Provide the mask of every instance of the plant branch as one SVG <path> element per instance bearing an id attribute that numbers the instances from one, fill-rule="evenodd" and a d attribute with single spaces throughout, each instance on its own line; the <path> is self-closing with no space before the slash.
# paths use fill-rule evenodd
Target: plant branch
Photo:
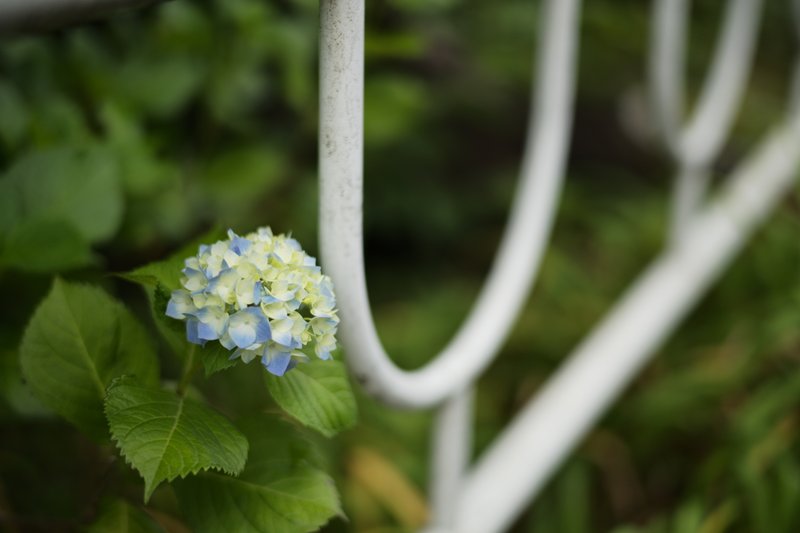
<path id="1" fill-rule="evenodd" d="M 200 367 L 200 360 L 196 356 L 196 345 L 192 344 L 189 349 L 184 365 L 181 377 L 176 390 L 177 394 L 182 397 L 185 396 L 187 388 L 199 367 Z"/>

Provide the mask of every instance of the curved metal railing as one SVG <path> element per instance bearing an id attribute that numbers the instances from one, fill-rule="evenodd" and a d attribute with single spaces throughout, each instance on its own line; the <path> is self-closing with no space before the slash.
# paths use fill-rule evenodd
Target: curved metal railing
<path id="1" fill-rule="evenodd" d="M 434 429 L 431 496 L 433 511 L 429 532 L 488 533 L 502 531 L 535 495 L 563 459 L 735 256 L 755 227 L 790 187 L 800 161 L 800 74 L 796 74 L 786 118 L 734 172 L 715 199 L 706 201 L 711 166 L 729 133 L 743 95 L 754 52 L 762 0 L 730 0 L 708 74 L 692 116 L 683 120 L 684 60 L 689 5 L 687 0 L 655 0 L 650 71 L 656 122 L 677 167 L 670 233 L 671 243 L 634 284 L 473 467 L 469 469 L 472 383 L 496 354 L 526 298 L 548 237 L 563 172 L 573 93 L 579 3 L 574 0 L 545 0 L 540 20 L 542 38 L 538 51 L 538 74 L 520 183 L 506 231 L 490 275 L 468 318 L 449 345 L 423 369 L 405 372 L 395 366 L 382 347 L 371 316 L 365 280 L 362 237 L 363 62 L 364 0 L 323 0 L 321 41 L 320 230 L 323 264 L 336 283 L 342 319 L 342 338 L 354 376 L 374 396 L 396 407 L 422 408 L 440 404 Z M 794 2 L 800 19 L 800 0 Z"/>
<path id="2" fill-rule="evenodd" d="M 577 38 L 578 0 L 546 0 L 540 26 L 542 38 L 538 56 L 538 72 L 522 169 L 522 178 L 514 200 L 509 221 L 490 274 L 476 302 L 458 333 L 437 357 L 422 369 L 406 372 L 395 366 L 381 345 L 373 320 L 368 298 L 364 268 L 362 220 L 363 186 L 362 158 L 363 146 L 363 74 L 364 0 L 322 0 L 321 7 L 320 106 L 320 233 L 322 265 L 335 282 L 342 321 L 340 332 L 355 377 L 369 393 L 394 406 L 420 408 L 432 406 L 468 386 L 489 363 L 502 344 L 526 298 L 547 241 L 560 188 L 571 118 Z"/>
<path id="3" fill-rule="evenodd" d="M 688 22 L 689 0 L 654 0 L 650 65 L 650 80 L 656 121 L 665 143 L 679 169 L 675 182 L 671 218 L 671 237 L 673 241 L 682 237 L 689 221 L 704 201 L 710 179 L 710 167 L 726 140 L 746 86 L 745 81 L 751 68 L 761 11 L 762 0 L 731 0 L 728 4 L 709 72 L 702 86 L 694 112 L 684 123 L 684 97 L 685 47 L 688 40 Z"/>

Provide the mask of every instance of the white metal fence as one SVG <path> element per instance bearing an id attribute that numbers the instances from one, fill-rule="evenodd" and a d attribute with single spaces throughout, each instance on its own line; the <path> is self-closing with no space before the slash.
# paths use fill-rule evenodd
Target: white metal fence
<path id="1" fill-rule="evenodd" d="M 373 396 L 397 408 L 438 408 L 434 432 L 431 483 L 433 514 L 430 532 L 491 533 L 504 530 L 536 494 L 565 457 L 734 257 L 749 235 L 791 185 L 800 163 L 800 63 L 796 66 L 786 116 L 708 200 L 709 167 L 725 141 L 746 85 L 759 23 L 761 0 L 730 0 L 710 69 L 693 114 L 685 121 L 682 115 L 684 55 L 687 39 L 687 0 L 656 0 L 653 12 L 651 81 L 656 118 L 665 144 L 675 161 L 676 173 L 670 244 L 637 279 L 619 301 L 474 465 L 469 465 L 473 383 L 495 357 L 527 297 L 547 242 L 564 173 L 574 94 L 580 2 L 576 0 L 544 0 L 541 12 L 536 75 L 521 175 L 509 220 L 490 274 L 467 319 L 450 343 L 426 367 L 409 372 L 397 369 L 382 347 L 371 316 L 365 280 L 362 226 L 363 78 L 364 0 L 323 0 L 321 17 L 320 124 L 320 232 L 323 265 L 336 283 L 342 321 L 342 340 L 355 378 Z M 795 2 L 796 16 L 800 17 L 800 2 Z"/>
<path id="2" fill-rule="evenodd" d="M 520 180 L 507 225 L 490 274 L 467 319 L 450 343 L 426 367 L 408 372 L 395 366 L 381 345 L 371 314 L 365 279 L 362 230 L 363 172 L 364 0 L 321 0 L 320 75 L 320 236 L 323 266 L 335 281 L 342 319 L 341 334 L 354 378 L 374 397 L 397 408 L 436 408 L 431 479 L 432 520 L 429 531 L 457 533 L 490 533 L 504 530 L 539 491 L 564 458 L 731 261 L 753 231 L 791 186 L 800 164 L 800 59 L 795 66 L 785 116 L 716 191 L 709 191 L 709 168 L 725 141 L 745 89 L 758 32 L 762 0 L 729 0 L 708 75 L 692 114 L 684 118 L 684 62 L 689 4 L 688 0 L 654 0 L 650 64 L 654 116 L 676 168 L 669 244 L 652 263 L 474 465 L 470 464 L 473 383 L 496 356 L 528 296 L 549 237 L 563 179 L 571 124 L 578 52 L 579 0 L 542 0 L 536 73 Z M 148 0 L 0 0 L 0 30 L 44 26 L 56 16 L 68 19 L 105 12 L 110 9 L 146 4 Z M 793 0 L 795 22 L 800 37 L 800 0 Z"/>

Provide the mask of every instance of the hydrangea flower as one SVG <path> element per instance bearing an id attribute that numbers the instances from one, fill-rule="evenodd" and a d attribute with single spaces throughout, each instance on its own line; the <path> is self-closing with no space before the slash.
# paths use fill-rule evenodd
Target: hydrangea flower
<path id="1" fill-rule="evenodd" d="M 231 359 L 240 358 L 247 364 L 258 357 L 269 372 L 280 376 L 300 362 L 307 360 L 311 350 L 320 359 L 327 360 L 336 345 L 335 336 L 339 322 L 332 282 L 329 277 L 322 274 L 314 258 L 307 255 L 296 240 L 283 234 L 274 235 L 268 226 L 242 237 L 229 230 L 227 240 L 200 246 L 197 255 L 186 259 L 181 282 L 183 288 L 173 292 L 167 305 L 166 316 L 186 321 L 187 340 L 201 345 L 214 340 L 232 352 Z"/>

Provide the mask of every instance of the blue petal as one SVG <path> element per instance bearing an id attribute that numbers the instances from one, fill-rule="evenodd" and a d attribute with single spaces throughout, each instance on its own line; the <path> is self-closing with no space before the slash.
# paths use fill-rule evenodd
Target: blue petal
<path id="1" fill-rule="evenodd" d="M 167 304 L 165 315 L 169 317 L 177 319 L 181 319 L 184 318 L 184 314 L 178 311 L 176 303 L 173 299 L 170 299 Z"/>
<path id="2" fill-rule="evenodd" d="M 205 340 L 215 340 L 219 338 L 219 334 L 217 333 L 215 329 L 212 325 L 201 322 L 198 321 L 197 330 L 199 338 Z"/>
<path id="3" fill-rule="evenodd" d="M 231 249 L 240 255 L 247 252 L 251 246 L 251 242 L 248 239 L 240 237 L 236 237 L 232 242 Z"/>
<path id="4" fill-rule="evenodd" d="M 264 320 L 264 322 L 258 325 L 256 329 L 256 343 L 263 343 L 271 340 L 271 329 L 267 320 Z"/>
<path id="5" fill-rule="evenodd" d="M 234 325 L 229 325 L 228 332 L 231 338 L 238 348 L 246 348 L 250 346 L 254 343 L 256 338 L 255 329 L 246 324 L 232 324 Z"/>
<path id="6" fill-rule="evenodd" d="M 203 273 L 199 270 L 189 267 L 184 267 L 181 271 L 184 275 L 188 276 L 192 276 L 203 275 Z"/>
<path id="7" fill-rule="evenodd" d="M 279 300 L 270 294 L 265 293 L 262 297 L 260 303 L 263 303 L 268 304 L 278 302 Z"/>
<path id="8" fill-rule="evenodd" d="M 228 231 L 228 235 L 231 242 L 230 249 L 239 255 L 241 255 L 247 251 L 251 247 L 251 242 L 247 239 L 236 235 L 233 231 L 229 229 Z"/>
<path id="9" fill-rule="evenodd" d="M 229 360 L 233 360 L 239 358 L 241 358 L 243 354 L 247 354 L 248 350 L 242 349 L 236 349 L 233 353 L 229 358 Z M 245 361 L 248 362 L 250 361 Z"/>
<path id="10" fill-rule="evenodd" d="M 246 312 L 257 319 L 255 330 L 256 337 L 255 340 L 256 343 L 264 343 L 272 338 L 270 325 L 268 320 L 264 315 L 260 308 L 256 307 L 249 307 L 242 311 Z"/>
<path id="11" fill-rule="evenodd" d="M 293 344 L 294 340 L 292 334 L 290 330 L 285 330 L 287 331 L 272 332 L 272 339 L 279 344 L 289 347 L 294 347 Z"/>
<path id="12" fill-rule="evenodd" d="M 230 317 L 228 324 L 227 332 L 238 348 L 246 348 L 257 342 L 264 342 L 270 338 L 269 324 L 260 309 L 253 307 L 249 307 L 236 313 Z"/>
<path id="13" fill-rule="evenodd" d="M 290 353 L 282 352 L 273 352 L 273 355 L 269 360 L 266 355 L 262 357 L 262 363 L 271 374 L 282 377 L 289 368 L 292 359 Z"/>
<path id="14" fill-rule="evenodd" d="M 205 344 L 199 337 L 198 329 L 199 321 L 195 319 L 189 319 L 186 323 L 186 331 L 187 339 L 190 343 L 197 344 Z"/>
<path id="15" fill-rule="evenodd" d="M 219 340 L 220 344 L 225 348 L 229 350 L 230 350 L 236 347 L 236 343 L 232 341 L 229 334 L 227 335 L 222 335 Z"/>
<path id="16" fill-rule="evenodd" d="M 191 291 L 197 290 L 208 284 L 207 283 L 207 277 L 204 272 L 188 267 L 181 270 L 186 277 L 186 282 L 184 285 L 185 288 Z"/>

